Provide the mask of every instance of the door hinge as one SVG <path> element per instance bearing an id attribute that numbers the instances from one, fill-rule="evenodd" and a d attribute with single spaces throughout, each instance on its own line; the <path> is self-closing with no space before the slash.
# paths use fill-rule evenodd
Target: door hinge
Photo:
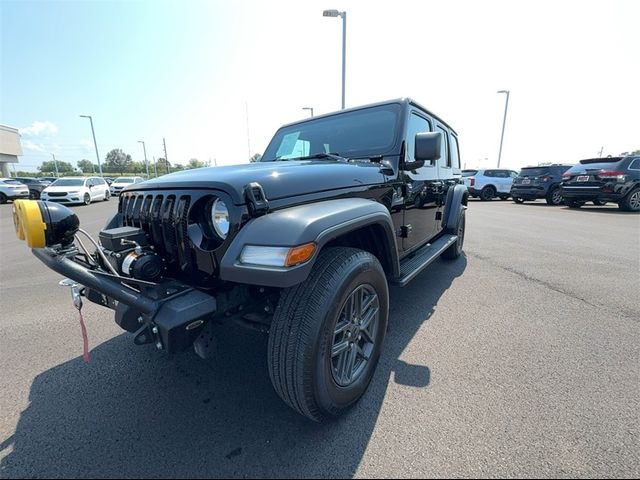
<path id="1" fill-rule="evenodd" d="M 405 225 L 401 226 L 398 232 L 398 236 L 402 238 L 408 238 L 408 237 L 412 230 L 412 228 L 411 224 L 407 224 L 409 225 Z"/>

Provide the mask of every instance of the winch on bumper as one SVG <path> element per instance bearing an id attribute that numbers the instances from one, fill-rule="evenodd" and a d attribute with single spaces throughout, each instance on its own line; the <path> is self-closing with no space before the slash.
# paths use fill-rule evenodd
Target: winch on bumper
<path id="1" fill-rule="evenodd" d="M 100 249 L 101 254 L 94 257 L 87 252 L 81 252 L 74 242 L 77 233 L 81 232 L 77 216 L 70 210 L 62 205 L 38 201 L 18 201 L 14 206 L 14 222 L 18 237 L 26 241 L 35 256 L 51 269 L 83 286 L 83 295 L 91 301 L 115 310 L 116 322 L 124 329 L 135 334 L 134 343 L 139 344 L 155 343 L 158 348 L 170 353 L 180 352 L 191 346 L 217 308 L 217 302 L 214 296 L 173 280 L 154 282 L 107 273 L 106 269 L 100 268 L 98 257 L 106 264 L 108 260 Z M 137 246 L 127 251 L 126 257 L 136 257 L 129 262 L 129 269 L 135 264 L 136 258 L 145 258 L 135 240 L 130 240 Z"/>

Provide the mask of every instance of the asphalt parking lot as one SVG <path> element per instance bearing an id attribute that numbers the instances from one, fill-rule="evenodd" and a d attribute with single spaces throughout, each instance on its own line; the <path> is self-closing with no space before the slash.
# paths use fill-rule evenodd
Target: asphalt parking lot
<path id="1" fill-rule="evenodd" d="M 572 210 L 539 202 L 516 205 L 509 201 L 473 202 L 469 206 L 465 257 L 451 263 L 438 260 L 404 289 L 392 289 L 390 328 L 379 367 L 365 397 L 344 419 L 325 425 L 312 424 L 286 407 L 271 388 L 266 365 L 266 337 L 230 327 L 222 332 L 220 346 L 214 358 L 204 361 L 190 353 L 168 358 L 150 346 L 138 347 L 116 326 L 109 311 L 85 302 L 92 362 L 84 364 L 78 319 L 67 290 L 56 285 L 61 278 L 41 264 L 13 234 L 10 204 L 0 207 L 0 477 L 415 477 L 640 477 L 640 215 L 620 213 L 615 206 Z M 85 229 L 96 234 L 118 202 L 113 201 L 75 208 Z"/>

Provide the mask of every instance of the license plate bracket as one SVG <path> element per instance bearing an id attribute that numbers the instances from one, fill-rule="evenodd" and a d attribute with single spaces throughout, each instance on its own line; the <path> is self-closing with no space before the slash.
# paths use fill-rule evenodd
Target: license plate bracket
<path id="1" fill-rule="evenodd" d="M 576 180 L 578 181 L 576 182 L 588 182 L 590 177 L 588 176 L 590 175 L 580 175 L 582 176 L 578 176 Z"/>

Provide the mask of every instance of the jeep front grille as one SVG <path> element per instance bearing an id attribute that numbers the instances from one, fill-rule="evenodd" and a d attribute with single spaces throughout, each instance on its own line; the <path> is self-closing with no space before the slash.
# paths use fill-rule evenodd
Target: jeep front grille
<path id="1" fill-rule="evenodd" d="M 191 264 L 191 257 L 187 233 L 189 208 L 191 201 L 191 195 L 178 195 L 172 194 L 166 195 L 141 192 L 127 192 L 120 197 L 119 211 L 123 217 L 123 226 L 128 226 L 142 228 L 149 237 L 151 243 L 159 254 L 164 257 L 169 265 L 177 265 L 181 271 L 187 270 Z"/>

